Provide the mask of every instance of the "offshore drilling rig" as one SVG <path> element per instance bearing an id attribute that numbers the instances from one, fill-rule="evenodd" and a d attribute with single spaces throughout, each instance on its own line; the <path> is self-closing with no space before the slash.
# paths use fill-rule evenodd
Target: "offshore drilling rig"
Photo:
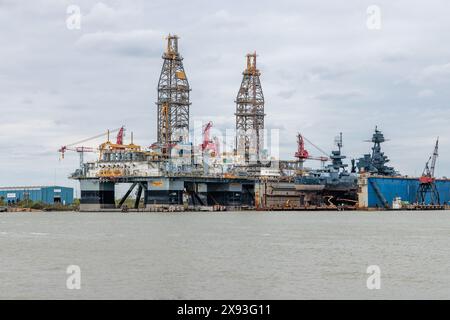
<path id="1" fill-rule="evenodd" d="M 249 208 L 255 205 L 254 187 L 258 180 L 259 173 L 248 175 L 247 168 L 253 160 L 253 171 L 259 162 L 262 145 L 261 131 L 264 127 L 264 100 L 259 77 L 260 73 L 256 68 L 256 54 L 247 54 L 247 67 L 243 74 L 243 80 L 236 99 L 236 147 L 234 153 L 220 152 L 219 140 L 210 136 L 211 122 L 207 123 L 203 130 L 203 143 L 198 146 L 189 141 L 190 86 L 184 68 L 178 44 L 179 37 L 169 34 L 162 58 L 163 64 L 158 84 L 157 115 L 157 141 L 146 149 L 131 143 L 125 144 L 122 138 L 116 143 L 106 142 L 99 146 L 100 156 L 97 161 L 85 163 L 70 176 L 80 181 L 81 195 L 80 210 L 107 210 L 122 207 L 128 197 L 137 188 L 134 209 L 158 210 L 162 209 L 183 210 L 194 207 L 213 207 L 220 210 L 227 208 Z M 115 184 L 130 183 L 130 187 L 122 199 L 116 204 L 115 198 Z"/>
<path id="2" fill-rule="evenodd" d="M 357 165 L 352 159 L 352 169 L 348 170 L 342 160 L 346 158 L 342 153 L 342 133 L 337 140 L 337 149 L 330 154 L 319 148 L 304 136 L 299 133 L 296 160 L 281 160 L 276 156 L 269 154 L 264 141 L 265 104 L 255 52 L 246 55 L 246 65 L 235 101 L 235 135 L 230 142 L 211 135 L 212 121 L 207 122 L 202 129 L 202 144 L 194 144 L 195 139 L 190 139 L 190 88 L 179 49 L 178 36 L 169 34 L 162 57 L 163 63 L 157 90 L 157 126 L 156 141 L 147 148 L 134 144 L 132 134 L 130 143 L 125 143 L 123 127 L 61 147 L 59 152 L 76 151 L 80 156 L 80 167 L 70 177 L 79 181 L 81 190 L 80 211 L 122 210 L 173 211 L 196 210 L 256 209 L 265 210 L 328 210 L 378 207 L 391 208 L 390 203 L 401 196 L 403 200 L 416 201 L 416 194 L 425 195 L 425 182 L 431 181 L 435 195 L 440 190 L 440 202 L 445 203 L 450 200 L 450 180 L 434 179 L 435 157 L 432 163 L 433 171 L 419 182 L 418 178 L 401 177 L 393 168 L 385 165 L 389 160 L 381 150 L 381 143 L 386 141 L 381 131 L 376 128 L 372 138 L 372 152 L 359 159 Z M 96 149 L 84 145 L 87 141 L 106 136 L 107 140 Z M 129 187 L 124 196 L 116 200 L 116 185 L 126 183 Z M 304 168 L 304 160 L 321 160 L 321 169 Z M 322 153 L 319 157 L 310 155 L 305 148 L 305 141 Z M 84 152 L 98 152 L 98 160 L 84 162 Z M 133 208 L 129 208 L 124 205 L 134 190 L 135 196 Z M 420 196 L 420 208 L 426 206 L 430 197 Z M 110 133 L 118 132 L 115 142 L 110 141 Z M 234 145 L 232 152 L 222 146 Z M 333 163 L 325 165 L 329 160 Z"/>

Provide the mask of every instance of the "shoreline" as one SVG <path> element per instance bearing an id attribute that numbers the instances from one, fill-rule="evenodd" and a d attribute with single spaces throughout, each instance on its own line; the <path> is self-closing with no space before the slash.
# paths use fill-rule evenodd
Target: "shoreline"
<path id="1" fill-rule="evenodd" d="M 7 210 L 3 210 L 3 207 L 1 211 L 0 209 L 0 213 L 18 213 L 27 212 L 25 213 L 31 212 L 35 213 L 42 212 L 80 212 L 77 210 L 69 209 L 63 210 L 65 209 L 56 209 L 46 210 L 42 209 L 22 208 L 4 208 Z"/>
<path id="2" fill-rule="evenodd" d="M 43 209 L 19 208 L 5 208 L 8 210 L 0 210 L 0 214 L 3 213 L 41 213 L 50 212 L 61 213 L 65 212 L 74 213 L 125 213 L 123 214 L 132 213 L 208 213 L 206 212 L 215 213 L 224 213 L 231 212 L 235 213 L 237 212 L 242 213 L 257 212 L 261 213 L 266 212 L 280 213 L 279 212 L 303 213 L 326 212 L 334 212 L 338 213 L 351 212 L 363 212 L 367 213 L 388 212 L 433 212 L 450 211 L 450 206 L 443 209 L 410 209 L 406 208 L 398 209 L 369 209 L 371 210 L 363 209 L 340 210 L 334 209 L 315 209 L 311 210 L 301 209 L 297 210 L 293 209 L 263 210 L 200 210 L 184 210 L 180 211 L 176 210 L 173 211 L 169 210 L 159 210 L 135 209 L 124 211 L 120 209 L 113 209 L 95 210 L 83 211 L 71 209 L 62 210 L 58 209 L 45 210 Z"/>

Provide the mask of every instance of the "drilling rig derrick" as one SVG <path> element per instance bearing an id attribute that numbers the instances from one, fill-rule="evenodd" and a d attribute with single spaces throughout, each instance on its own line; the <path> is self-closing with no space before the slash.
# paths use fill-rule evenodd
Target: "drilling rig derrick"
<path id="1" fill-rule="evenodd" d="M 264 98 L 259 76 L 260 72 L 256 66 L 256 52 L 252 54 L 247 54 L 247 66 L 243 73 L 243 77 L 240 88 L 237 95 L 236 101 L 236 152 L 243 155 L 247 165 L 251 160 L 259 163 L 261 159 L 261 152 L 263 145 L 264 113 Z M 255 157 L 255 159 L 251 159 L 251 155 Z"/>
<path id="2" fill-rule="evenodd" d="M 163 55 L 163 64 L 158 85 L 157 118 L 157 142 L 161 147 L 163 156 L 170 157 L 170 149 L 174 144 L 186 142 L 188 138 L 189 128 L 189 115 L 190 97 L 189 99 L 190 87 L 184 69 L 181 56 L 178 51 L 178 36 L 169 34 L 167 38 L 167 45 L 166 50 Z"/>

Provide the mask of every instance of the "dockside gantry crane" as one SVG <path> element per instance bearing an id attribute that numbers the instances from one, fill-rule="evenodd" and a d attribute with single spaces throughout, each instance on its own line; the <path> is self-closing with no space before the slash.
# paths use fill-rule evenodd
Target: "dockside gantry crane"
<path id="1" fill-rule="evenodd" d="M 425 165 L 425 167 L 421 177 L 419 179 L 419 186 L 417 192 L 416 198 L 416 202 L 420 205 L 425 205 L 426 203 L 427 195 L 429 195 L 430 203 L 432 205 L 440 205 L 440 197 L 436 185 L 434 173 L 435 171 L 436 162 L 438 155 L 438 148 L 439 138 L 437 138 L 433 153 L 428 160 Z"/>

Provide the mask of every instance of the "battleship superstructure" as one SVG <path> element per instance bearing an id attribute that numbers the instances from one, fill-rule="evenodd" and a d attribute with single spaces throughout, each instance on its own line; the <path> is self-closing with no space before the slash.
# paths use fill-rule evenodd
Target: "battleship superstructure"
<path id="1" fill-rule="evenodd" d="M 370 154 L 366 154 L 358 160 L 357 165 L 360 173 L 367 173 L 385 176 L 393 176 L 398 175 L 394 168 L 386 165 L 390 160 L 381 150 L 381 143 L 386 141 L 382 132 L 375 126 L 375 131 L 371 139 L 366 142 L 373 142 L 372 153 Z"/>

